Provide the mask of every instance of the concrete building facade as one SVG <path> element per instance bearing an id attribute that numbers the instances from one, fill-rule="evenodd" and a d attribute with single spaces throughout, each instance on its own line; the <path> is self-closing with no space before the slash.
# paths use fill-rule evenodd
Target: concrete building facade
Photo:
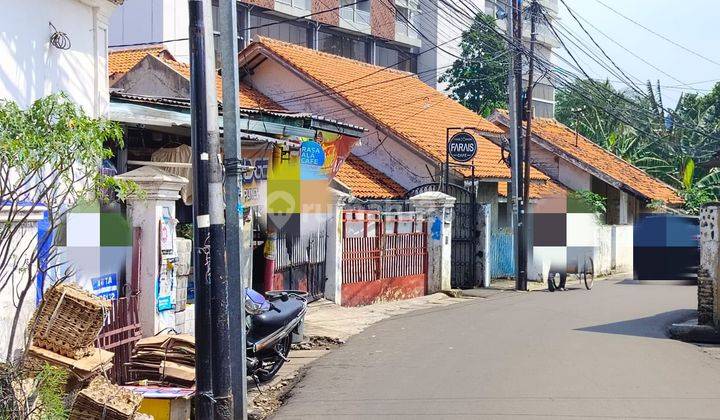
<path id="1" fill-rule="evenodd" d="M 497 1 L 468 0 L 452 7 L 442 0 L 239 0 L 238 6 L 239 46 L 244 47 L 259 35 L 368 63 L 415 73 L 427 84 L 443 92 L 446 87 L 438 80 L 460 56 L 460 36 L 472 23 L 471 12 L 497 14 Z M 187 62 L 189 58 L 188 43 L 188 14 L 186 2 L 181 0 L 128 0 L 112 17 L 110 29 L 110 45 L 121 47 L 141 43 L 162 43 L 176 59 Z M 550 84 L 541 82 L 535 88 L 535 112 L 540 116 L 551 116 L 554 111 L 554 90 Z M 553 42 L 544 25 L 540 25 L 538 53 L 551 61 Z M 557 0 L 541 0 L 550 17 L 556 16 Z M 217 22 L 218 2 L 213 0 L 213 19 Z M 504 20 L 498 19 L 498 28 L 504 31 Z M 529 27 L 524 35 L 529 40 Z M 216 44 L 220 32 L 216 32 Z"/>

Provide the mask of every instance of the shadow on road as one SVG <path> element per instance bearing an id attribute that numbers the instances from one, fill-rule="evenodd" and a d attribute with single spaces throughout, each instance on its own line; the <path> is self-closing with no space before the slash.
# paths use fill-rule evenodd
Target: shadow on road
<path id="1" fill-rule="evenodd" d="M 648 317 L 641 318 L 588 327 L 576 329 L 576 331 L 592 332 L 609 334 L 613 334 L 664 339 L 668 338 L 667 329 L 670 324 L 685 321 L 697 316 L 697 311 L 690 309 L 681 309 L 662 313 Z"/>

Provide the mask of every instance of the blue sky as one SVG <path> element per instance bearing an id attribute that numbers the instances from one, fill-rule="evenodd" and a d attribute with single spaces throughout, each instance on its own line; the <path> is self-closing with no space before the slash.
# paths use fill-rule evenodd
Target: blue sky
<path id="1" fill-rule="evenodd" d="M 625 73 L 641 80 L 660 81 L 666 106 L 674 107 L 681 92 L 708 91 L 720 78 L 720 65 L 712 63 L 670 43 L 619 16 L 601 4 L 606 4 L 624 15 L 720 64 L 720 0 L 565 0 L 567 6 L 598 29 L 593 28 L 586 22 L 580 20 L 600 45 Z M 568 30 L 582 39 L 585 44 L 592 46 L 591 42 L 560 1 L 560 14 L 559 31 Z M 575 56 L 593 77 L 618 79 L 585 55 L 572 51 Z M 600 30 L 622 46 L 617 45 L 597 31 Z M 566 68 L 568 64 L 558 61 L 561 66 Z M 644 59 L 647 63 L 636 57 L 632 53 Z M 708 80 L 712 82 L 696 83 Z"/>

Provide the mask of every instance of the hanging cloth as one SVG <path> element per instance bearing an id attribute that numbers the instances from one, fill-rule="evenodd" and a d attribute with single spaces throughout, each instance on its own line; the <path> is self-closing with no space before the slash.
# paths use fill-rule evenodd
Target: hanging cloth
<path id="1" fill-rule="evenodd" d="M 184 144 L 174 148 L 160 148 L 151 155 L 151 161 L 156 162 L 191 163 L 192 163 L 192 150 L 190 146 Z M 180 195 L 185 205 L 192 205 L 193 189 L 192 168 L 167 167 L 162 169 L 172 174 L 184 177 L 189 181 L 185 184 L 180 191 Z"/>

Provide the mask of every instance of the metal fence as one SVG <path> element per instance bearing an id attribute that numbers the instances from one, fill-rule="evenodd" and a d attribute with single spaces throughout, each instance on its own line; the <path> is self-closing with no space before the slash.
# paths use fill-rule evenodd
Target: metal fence
<path id="1" fill-rule="evenodd" d="M 426 222 L 413 213 L 382 213 L 378 211 L 360 210 L 345 210 L 343 214 L 343 237 L 342 282 L 346 284 L 413 276 L 427 276 L 427 245 Z"/>
<path id="2" fill-rule="evenodd" d="M 324 295 L 324 289 L 326 281 L 326 266 L 325 262 L 327 242 L 327 235 L 323 228 L 316 231 L 303 234 L 289 234 L 282 232 L 277 236 L 275 262 L 275 276 L 281 278 L 283 289 L 307 291 L 311 301 L 320 298 Z"/>
<path id="3" fill-rule="evenodd" d="M 142 232 L 141 228 L 135 227 L 133 233 L 132 270 L 129 277 L 130 282 L 125 285 L 124 296 L 112 301 L 112 305 L 104 326 L 101 331 L 96 342 L 97 347 L 110 351 L 114 353 L 113 362 L 109 375 L 116 383 L 123 384 L 128 380 L 125 364 L 129 362 L 135 342 L 142 338 L 142 333 L 138 310 L 138 303 L 140 268 L 141 253 L 139 245 Z"/>

